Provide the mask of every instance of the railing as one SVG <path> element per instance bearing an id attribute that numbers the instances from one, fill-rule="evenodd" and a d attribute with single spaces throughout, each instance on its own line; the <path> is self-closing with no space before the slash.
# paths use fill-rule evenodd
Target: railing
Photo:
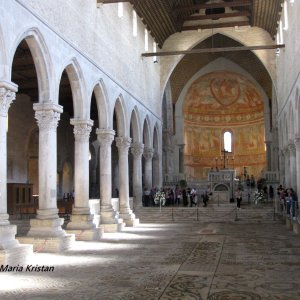
<path id="1" fill-rule="evenodd" d="M 211 182 L 216 182 L 233 181 L 235 177 L 235 170 L 221 170 L 219 171 L 210 171 L 208 174 L 208 180 Z"/>
<path id="2" fill-rule="evenodd" d="M 265 171 L 263 177 L 268 181 L 266 182 L 273 183 L 279 183 L 280 179 L 280 173 L 276 171 Z"/>

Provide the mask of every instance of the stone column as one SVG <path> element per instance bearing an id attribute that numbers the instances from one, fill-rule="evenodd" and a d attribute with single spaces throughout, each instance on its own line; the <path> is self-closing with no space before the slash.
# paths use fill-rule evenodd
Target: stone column
<path id="1" fill-rule="evenodd" d="M 285 171 L 285 188 L 289 188 L 291 186 L 290 177 L 290 163 L 289 158 L 290 160 L 288 147 L 285 147 L 283 150 L 284 157 Z"/>
<path id="2" fill-rule="evenodd" d="M 160 174 L 160 156 L 158 152 L 154 152 L 153 157 L 153 171 L 152 169 L 153 175 L 153 186 L 158 187 L 162 187 L 162 182 Z"/>
<path id="3" fill-rule="evenodd" d="M 118 217 L 118 213 L 114 211 L 111 201 L 112 195 L 112 166 L 111 147 L 115 134 L 115 130 L 105 129 L 97 129 L 96 133 L 100 144 L 100 202 L 100 219 L 101 227 L 103 227 L 105 232 L 113 232 L 122 231 L 123 225 L 121 221 Z"/>
<path id="4" fill-rule="evenodd" d="M 135 142 L 137 143 L 133 143 L 131 148 L 131 152 L 133 156 L 133 192 L 135 203 L 138 207 L 142 206 L 142 198 L 143 194 L 142 183 L 142 156 L 144 148 L 144 144 Z"/>
<path id="5" fill-rule="evenodd" d="M 270 141 L 265 141 L 266 147 L 266 159 L 267 167 L 267 171 L 271 171 L 272 169 L 272 157 L 271 148 L 272 142 Z"/>
<path id="6" fill-rule="evenodd" d="M 30 220 L 30 229 L 27 236 L 32 238 L 30 239 L 22 239 L 22 242 L 30 243 L 34 244 L 34 249 L 39 249 L 39 251 L 52 252 L 59 252 L 70 248 L 71 244 L 74 239 L 74 235 L 67 235 L 61 226 L 64 222 L 64 219 L 58 217 L 56 184 L 57 178 L 57 127 L 60 116 L 63 110 L 61 106 L 53 103 L 37 103 L 33 105 L 39 129 L 39 207 L 36 218 Z"/>
<path id="7" fill-rule="evenodd" d="M 0 168 L 0 265 L 4 265 L 8 264 L 13 266 L 25 263 L 32 252 L 32 245 L 20 245 L 18 241 L 15 238 L 17 231 L 16 225 L 10 225 L 9 216 L 7 213 L 7 132 L 8 110 L 13 100 L 15 100 L 17 88 L 16 84 L 1 81 L 0 84 L 0 163 L 1 167 Z"/>
<path id="8" fill-rule="evenodd" d="M 119 160 L 119 198 L 120 216 L 124 221 L 127 226 L 136 226 L 137 220 L 132 212 L 130 208 L 129 201 L 129 187 L 128 156 L 128 152 L 131 142 L 131 138 L 122 137 L 115 138 L 118 150 Z"/>
<path id="9" fill-rule="evenodd" d="M 179 173 L 182 174 L 184 173 L 184 150 L 185 144 L 181 144 L 183 145 L 179 145 Z"/>
<path id="10" fill-rule="evenodd" d="M 296 189 L 296 153 L 296 149 L 295 145 L 293 141 L 289 141 L 288 147 L 290 160 L 290 170 L 289 168 L 290 176 L 290 185 L 295 191 Z"/>
<path id="11" fill-rule="evenodd" d="M 71 119 L 71 124 L 74 125 L 75 147 L 75 154 L 74 158 L 75 164 L 75 174 L 74 178 L 75 194 L 74 206 L 70 222 L 67 225 L 68 233 L 74 233 L 77 240 L 99 240 L 101 237 L 101 232 L 100 228 L 97 228 L 93 222 L 93 215 L 90 214 L 89 199 L 89 138 L 93 123 L 93 121 L 89 120 Z"/>
<path id="12" fill-rule="evenodd" d="M 296 157 L 296 187 L 297 195 L 300 195 L 300 135 L 298 137 L 297 135 L 295 139 Z"/>
<path id="13" fill-rule="evenodd" d="M 276 146 L 273 147 L 272 163 L 272 170 L 274 171 L 278 171 L 279 169 L 279 148 Z"/>
<path id="14" fill-rule="evenodd" d="M 151 190 L 152 186 L 153 188 L 152 177 L 152 160 L 154 152 L 154 151 L 152 148 L 146 147 L 145 146 L 143 155 L 145 159 L 144 172 L 144 186 Z"/>

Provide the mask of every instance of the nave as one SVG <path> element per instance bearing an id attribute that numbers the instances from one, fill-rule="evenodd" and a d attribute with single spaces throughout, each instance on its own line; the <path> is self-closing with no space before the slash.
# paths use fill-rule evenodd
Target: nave
<path id="1" fill-rule="evenodd" d="M 125 227 L 123 231 L 118 233 L 105 233 L 100 242 L 88 242 L 76 241 L 71 249 L 62 253 L 34 253 L 29 264 L 43 266 L 54 266 L 54 272 L 8 272 L 1 274 L 2 288 L 0 294 L 1 299 L 98 299 L 105 300 L 128 299 L 144 300 L 161 299 L 299 299 L 298 279 L 300 275 L 299 260 L 300 238 L 283 223 L 280 214 L 273 215 L 273 207 L 271 203 L 258 206 L 243 204 L 237 221 L 233 213 L 229 219 L 225 212 L 234 212 L 235 204 L 220 207 L 211 203 L 206 207 L 199 207 L 199 220 L 194 220 L 189 208 L 181 208 L 190 218 L 185 217 L 185 221 L 162 223 L 157 217 L 160 213 L 159 208 L 140 208 L 141 222 L 137 227 Z M 203 218 L 204 214 L 212 214 L 215 210 L 215 218 L 210 220 Z M 152 214 L 153 223 L 148 222 Z M 142 216 L 150 214 L 147 219 Z M 22 220 L 24 226 L 28 221 Z"/>

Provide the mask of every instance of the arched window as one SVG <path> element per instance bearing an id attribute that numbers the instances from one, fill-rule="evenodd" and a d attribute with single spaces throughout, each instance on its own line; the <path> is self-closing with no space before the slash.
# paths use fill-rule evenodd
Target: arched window
<path id="1" fill-rule="evenodd" d="M 229 152 L 232 152 L 232 133 L 229 131 L 225 131 L 223 134 L 223 139 L 224 149 Z"/>

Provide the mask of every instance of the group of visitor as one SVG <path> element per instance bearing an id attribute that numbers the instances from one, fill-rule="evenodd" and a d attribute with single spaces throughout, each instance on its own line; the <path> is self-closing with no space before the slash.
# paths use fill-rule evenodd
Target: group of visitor
<path id="1" fill-rule="evenodd" d="M 296 192 L 291 188 L 285 188 L 281 185 L 280 185 L 277 190 L 278 198 L 279 196 L 280 206 L 282 211 L 285 210 L 288 218 L 293 218 L 291 219 L 296 220 L 297 214 L 296 216 L 296 211 L 298 208 L 298 197 Z"/>
<path id="2" fill-rule="evenodd" d="M 198 200 L 198 193 L 196 189 L 188 187 L 186 188 L 182 188 L 177 185 L 173 187 L 168 186 L 160 189 L 155 187 L 151 188 L 153 189 L 144 188 L 142 203 L 145 207 L 152 206 L 160 206 L 158 205 L 167 206 L 176 206 L 191 207 L 199 205 Z M 207 206 L 209 198 L 209 193 L 206 191 L 200 195 L 203 202 L 203 206 Z"/>

